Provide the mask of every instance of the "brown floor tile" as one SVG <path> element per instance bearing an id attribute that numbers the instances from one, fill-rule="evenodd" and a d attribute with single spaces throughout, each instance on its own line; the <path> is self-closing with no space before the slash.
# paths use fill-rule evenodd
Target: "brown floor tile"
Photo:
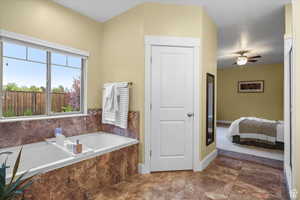
<path id="1" fill-rule="evenodd" d="M 230 169 L 240 170 L 242 167 L 242 163 L 244 163 L 240 160 L 238 160 L 233 158 L 222 156 L 220 156 L 216 158 L 215 161 L 214 161 L 216 165 L 226 167 Z"/>
<path id="2" fill-rule="evenodd" d="M 204 171 L 195 173 L 191 171 L 163 172 L 159 173 L 154 173 L 147 175 L 137 175 L 119 184 L 104 188 L 95 196 L 94 200 L 280 200 L 286 200 L 283 173 L 281 170 L 264 165 L 242 160 L 232 158 L 224 156 L 218 156 L 214 162 Z"/>

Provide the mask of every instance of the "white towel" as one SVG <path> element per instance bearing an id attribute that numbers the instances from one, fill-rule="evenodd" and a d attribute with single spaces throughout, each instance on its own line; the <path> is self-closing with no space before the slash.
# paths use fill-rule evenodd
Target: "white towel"
<path id="1" fill-rule="evenodd" d="M 102 123 L 106 124 L 110 124 L 126 129 L 127 127 L 128 121 L 129 99 L 129 92 L 128 83 L 120 82 L 122 83 L 108 83 L 104 85 L 103 104 L 103 106 Z"/>
<path id="2" fill-rule="evenodd" d="M 105 118 L 105 120 L 114 122 L 116 119 L 116 113 L 118 110 L 118 92 L 116 84 L 106 84 L 104 85 L 103 102 L 103 112 L 106 113 Z"/>

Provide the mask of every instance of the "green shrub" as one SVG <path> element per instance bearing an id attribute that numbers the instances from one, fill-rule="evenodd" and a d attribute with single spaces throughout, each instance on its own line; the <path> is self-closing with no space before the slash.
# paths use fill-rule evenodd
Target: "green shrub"
<path id="1" fill-rule="evenodd" d="M 62 109 L 63 112 L 72 112 L 73 111 L 73 107 L 70 105 L 66 105 L 68 106 L 63 106 Z"/>
<path id="2" fill-rule="evenodd" d="M 0 170 L 0 200 L 13 200 L 18 199 L 23 196 L 24 192 L 32 183 L 32 181 L 28 180 L 23 180 L 26 173 L 21 174 L 19 177 L 16 176 L 19 166 L 21 158 L 22 148 L 19 153 L 13 169 L 12 175 L 11 179 L 7 185 L 6 181 L 7 177 L 6 171 L 9 166 L 7 166 L 6 159 L 4 163 L 1 165 Z M 0 156 L 3 155 L 7 154 L 8 155 L 12 153 L 10 152 L 2 152 L 4 153 L 0 153 Z"/>
<path id="3" fill-rule="evenodd" d="M 3 116 L 6 117 L 15 117 L 16 115 L 16 114 L 13 110 L 9 109 L 8 111 L 4 112 L 3 111 Z"/>
<path id="4" fill-rule="evenodd" d="M 28 109 L 24 111 L 24 116 L 32 116 L 33 115 L 33 111 L 32 113 L 31 109 Z"/>

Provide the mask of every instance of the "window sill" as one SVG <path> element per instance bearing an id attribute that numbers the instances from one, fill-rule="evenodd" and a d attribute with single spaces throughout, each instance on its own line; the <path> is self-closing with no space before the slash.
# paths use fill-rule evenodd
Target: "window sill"
<path id="1" fill-rule="evenodd" d="M 81 117 L 88 116 L 88 114 L 78 113 L 80 114 L 70 114 L 62 115 L 46 116 L 29 117 L 12 118 L 2 119 L 0 119 L 0 123 L 14 122 L 23 121 L 41 120 L 54 119 L 64 118 L 77 117 Z"/>

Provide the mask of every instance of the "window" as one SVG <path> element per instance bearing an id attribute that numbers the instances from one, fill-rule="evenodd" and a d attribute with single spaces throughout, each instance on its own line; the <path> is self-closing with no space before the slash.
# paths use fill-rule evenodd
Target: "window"
<path id="1" fill-rule="evenodd" d="M 51 111 L 55 113 L 68 112 L 76 112 L 80 111 L 81 99 L 81 73 L 82 75 L 81 68 L 81 59 L 79 58 L 57 54 L 52 54 L 51 61 Z"/>
<path id="2" fill-rule="evenodd" d="M 1 87 L 0 110 L 0 118 L 11 118 L 31 116 L 45 116 L 49 115 L 76 114 L 84 112 L 83 99 L 83 93 L 84 83 L 83 79 L 85 59 L 75 54 L 63 53 L 32 45 L 4 41 L 1 46 L 1 40 L 0 45 L 2 52 L 2 62 L 0 83 Z"/>

